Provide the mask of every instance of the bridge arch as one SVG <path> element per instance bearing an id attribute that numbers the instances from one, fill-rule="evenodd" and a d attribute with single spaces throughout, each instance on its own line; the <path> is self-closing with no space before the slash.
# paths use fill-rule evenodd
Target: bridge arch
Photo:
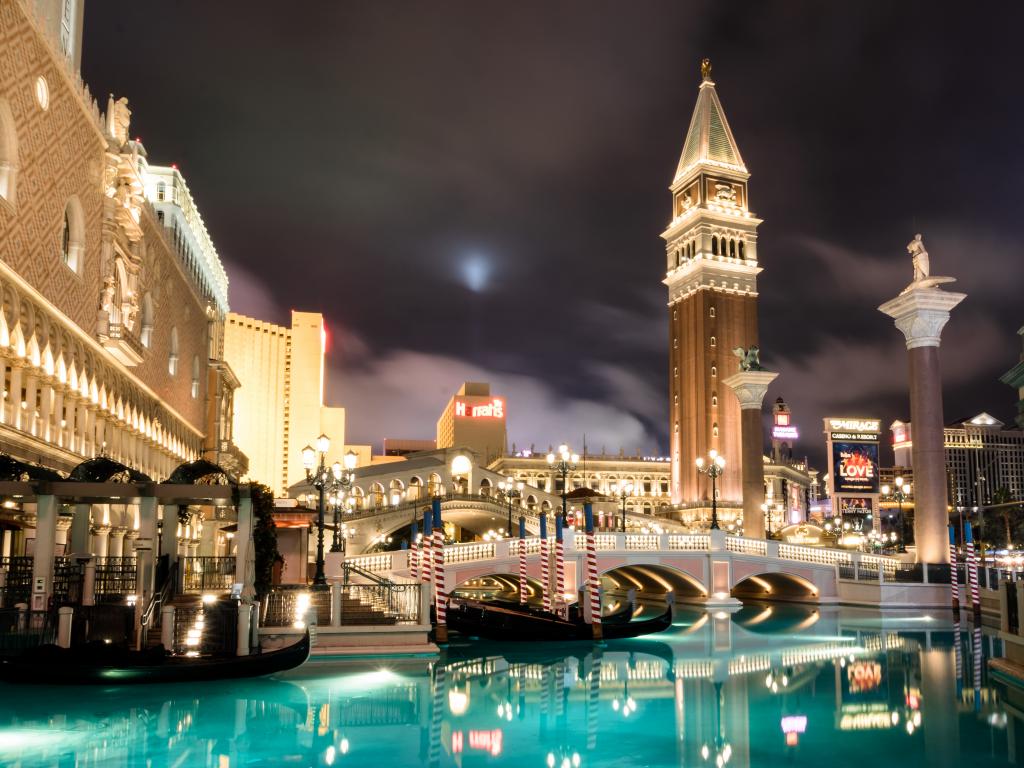
<path id="1" fill-rule="evenodd" d="M 818 601 L 819 591 L 817 586 L 806 578 L 796 574 L 777 571 L 749 575 L 742 578 L 734 585 L 731 591 L 732 596 L 739 599 L 766 600 L 785 600 L 801 602 Z"/>
<path id="2" fill-rule="evenodd" d="M 496 598 L 511 599 L 519 599 L 519 579 L 518 574 L 506 573 L 493 573 L 480 576 L 475 576 L 466 580 L 455 586 L 450 592 L 452 597 L 468 599 L 488 600 Z M 527 576 L 527 603 L 540 605 L 543 601 L 542 583 L 538 580 Z"/>
<path id="3" fill-rule="evenodd" d="M 670 591 L 680 600 L 701 599 L 707 596 L 708 590 L 698 577 L 694 575 L 673 567 L 661 564 L 636 564 L 626 563 L 606 570 L 601 575 L 602 582 L 607 594 L 625 594 L 632 589 L 636 589 L 638 601 L 646 598 L 654 600 L 662 600 Z"/>

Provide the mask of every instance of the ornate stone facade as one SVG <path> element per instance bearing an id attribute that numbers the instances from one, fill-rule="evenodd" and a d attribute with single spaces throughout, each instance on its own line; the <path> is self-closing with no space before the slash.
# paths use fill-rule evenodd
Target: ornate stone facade
<path id="1" fill-rule="evenodd" d="M 3 384 L 0 430 L 3 450 L 65 471 L 85 458 L 102 452 L 160 479 L 181 462 L 202 456 L 211 415 L 222 421 L 221 408 L 208 402 L 208 396 L 221 397 L 234 379 L 229 373 L 211 378 L 211 357 L 222 314 L 209 309 L 207 294 L 176 251 L 166 226 L 145 195 L 146 150 L 130 137 L 130 113 L 126 100 L 111 98 L 103 116 L 68 59 L 46 35 L 23 0 L 0 0 L 0 380 Z"/>

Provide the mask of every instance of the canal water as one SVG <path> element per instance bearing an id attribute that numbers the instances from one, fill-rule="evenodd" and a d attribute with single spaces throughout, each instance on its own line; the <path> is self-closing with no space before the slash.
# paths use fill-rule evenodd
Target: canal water
<path id="1" fill-rule="evenodd" d="M 872 766 L 998 766 L 1015 764 L 1024 734 L 1024 696 L 990 678 L 984 660 L 1002 652 L 996 636 L 955 630 L 950 613 L 914 614 L 774 605 L 748 605 L 734 615 L 682 609 L 671 632 L 607 645 L 453 645 L 440 660 L 363 659 L 359 663 L 317 660 L 278 678 L 208 684 L 98 689 L 0 685 L 0 766 L 43 766 L 323 766 L 389 768 L 405 766 L 528 766 L 532 768 L 599 768 L 603 766 Z"/>

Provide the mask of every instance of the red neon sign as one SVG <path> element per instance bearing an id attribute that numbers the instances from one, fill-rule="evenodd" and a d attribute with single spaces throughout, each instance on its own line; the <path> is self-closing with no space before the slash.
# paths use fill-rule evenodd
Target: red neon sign
<path id="1" fill-rule="evenodd" d="M 463 400 L 456 400 L 454 404 L 455 417 L 484 418 L 504 419 L 504 401 L 500 398 L 493 398 L 490 402 L 476 405 L 471 405 Z"/>

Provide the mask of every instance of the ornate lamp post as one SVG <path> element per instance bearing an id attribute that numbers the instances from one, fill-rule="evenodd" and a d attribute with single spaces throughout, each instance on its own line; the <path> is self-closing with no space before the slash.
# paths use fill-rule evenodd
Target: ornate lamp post
<path id="1" fill-rule="evenodd" d="M 316 449 L 308 445 L 301 450 L 307 480 L 318 492 L 317 543 L 316 568 L 313 584 L 317 586 L 325 586 L 327 582 L 324 570 L 324 536 L 325 494 L 334 492 L 339 488 L 342 475 L 342 464 L 336 461 L 331 467 L 326 467 L 326 454 L 330 446 L 330 438 L 323 434 L 316 440 Z"/>
<path id="2" fill-rule="evenodd" d="M 712 516 L 710 528 L 713 530 L 720 530 L 717 513 L 717 478 L 724 472 L 725 461 L 724 457 L 720 456 L 716 450 L 709 451 L 707 462 L 703 457 L 698 457 L 695 462 L 698 472 L 708 475 L 711 479 L 712 483 Z"/>
<path id="3" fill-rule="evenodd" d="M 893 491 L 888 485 L 883 485 L 881 489 L 882 495 L 897 501 L 898 509 L 899 543 L 898 550 L 901 554 L 906 552 L 904 518 L 902 510 L 902 503 L 910 496 L 910 484 L 905 483 L 903 477 L 897 476 L 894 480 L 896 487 Z"/>
<path id="4" fill-rule="evenodd" d="M 633 483 L 626 482 L 620 486 L 616 483 L 612 484 L 611 489 L 613 493 L 618 493 L 620 497 L 621 507 L 621 516 L 622 520 L 621 531 L 626 532 L 626 516 L 627 512 L 626 505 L 626 500 L 633 490 Z"/>
<path id="5" fill-rule="evenodd" d="M 546 456 L 549 467 L 561 475 L 562 483 L 562 518 L 563 526 L 567 526 L 567 497 L 568 493 L 567 478 L 569 473 L 576 470 L 579 459 L 578 454 L 572 453 L 566 444 L 561 444 L 558 449 L 558 454 L 550 453 Z"/>
<path id="6" fill-rule="evenodd" d="M 333 505 L 333 517 L 334 531 L 330 552 L 344 552 L 343 538 L 340 529 L 341 525 L 340 520 L 341 510 L 345 503 L 347 494 L 354 481 L 354 473 L 358 460 L 357 454 L 351 450 L 344 455 L 344 468 L 337 480 L 336 494 L 332 495 Z"/>
<path id="7" fill-rule="evenodd" d="M 508 507 L 508 515 L 506 531 L 508 536 L 512 538 L 512 519 L 513 501 L 521 498 L 523 489 L 525 484 L 522 482 L 516 482 L 513 477 L 509 477 L 498 483 L 499 491 L 507 501 Z"/>

